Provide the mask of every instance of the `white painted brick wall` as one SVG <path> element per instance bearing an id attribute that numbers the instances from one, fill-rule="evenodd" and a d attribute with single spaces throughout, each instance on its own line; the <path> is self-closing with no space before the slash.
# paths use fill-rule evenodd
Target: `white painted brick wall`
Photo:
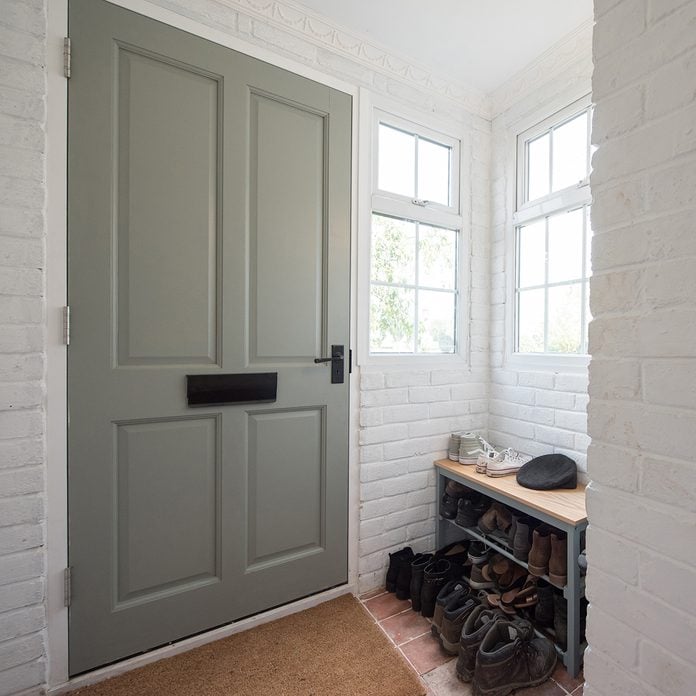
<path id="1" fill-rule="evenodd" d="M 696 580 L 696 469 L 693 454 L 696 449 L 695 287 L 696 141 L 693 134 L 696 109 L 696 0 L 594 0 L 597 23 L 593 88 L 596 105 L 592 138 L 598 147 L 593 162 L 593 268 L 591 298 L 594 320 L 590 330 L 589 431 L 593 441 L 588 454 L 588 472 L 593 482 L 588 492 L 588 547 L 589 645 L 585 669 L 588 696 L 682 696 L 693 692 L 696 681 L 696 603 L 691 598 Z"/>
<path id="2" fill-rule="evenodd" d="M 513 266 L 508 255 L 512 254 L 513 246 L 510 241 L 514 232 L 512 217 L 514 210 L 516 179 L 516 135 L 591 91 L 590 32 L 584 32 L 577 36 L 576 55 L 571 61 L 559 47 L 557 59 L 568 63 L 563 71 L 554 73 L 551 79 L 532 90 L 516 90 L 520 98 L 493 119 L 491 201 L 492 228 L 491 253 L 491 387 L 489 434 L 492 441 L 500 446 L 511 446 L 532 455 L 554 452 L 564 453 L 576 461 L 582 474 L 586 467 L 586 451 L 588 446 L 586 413 L 588 384 L 586 370 L 570 372 L 511 361 L 506 352 L 510 342 L 511 280 L 507 274 Z M 520 82 L 539 80 L 533 68 L 528 75 L 524 70 L 512 80 Z M 551 53 L 546 56 L 547 61 L 554 57 Z M 514 92 L 512 84 L 506 90 Z"/>
<path id="3" fill-rule="evenodd" d="M 44 477 L 44 329 L 44 294 L 45 114 L 45 6 L 43 0 L 6 0 L 0 12 L 0 695 L 40 689 L 45 679 L 45 626 Z"/>

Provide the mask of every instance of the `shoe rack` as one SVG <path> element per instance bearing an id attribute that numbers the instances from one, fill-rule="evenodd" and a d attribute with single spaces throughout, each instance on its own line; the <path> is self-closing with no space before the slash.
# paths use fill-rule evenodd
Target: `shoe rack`
<path id="1" fill-rule="evenodd" d="M 467 466 L 445 459 L 433 462 L 437 473 L 437 506 L 443 495 L 447 479 L 452 479 L 521 513 L 533 517 L 567 533 L 567 583 L 561 589 L 567 604 L 567 623 L 566 650 L 556 643 L 556 648 L 569 674 L 574 678 L 579 673 L 586 644 L 580 641 L 580 623 L 581 599 L 584 595 L 585 583 L 578 564 L 578 557 L 581 551 L 581 538 L 587 526 L 584 484 L 572 490 L 536 491 L 518 485 L 514 476 L 496 478 L 476 473 L 474 466 Z M 527 570 L 527 563 L 514 557 L 511 548 L 500 535 L 483 533 L 477 528 L 461 527 L 452 520 L 439 517 L 436 529 L 436 548 L 440 548 L 464 534 L 471 538 L 485 543 L 494 550 Z M 548 576 L 542 576 L 544 580 L 552 584 Z"/>

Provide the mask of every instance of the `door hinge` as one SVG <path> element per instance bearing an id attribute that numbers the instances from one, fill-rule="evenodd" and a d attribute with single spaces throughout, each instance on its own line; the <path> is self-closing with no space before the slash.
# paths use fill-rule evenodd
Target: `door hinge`
<path id="1" fill-rule="evenodd" d="M 63 306 L 63 342 L 67 347 L 70 343 L 70 306 Z"/>
<path id="2" fill-rule="evenodd" d="M 71 77 L 71 40 L 68 36 L 64 38 L 63 53 L 63 61 L 64 75 L 67 79 Z"/>
<path id="3" fill-rule="evenodd" d="M 71 567 L 66 567 L 64 570 L 64 606 L 68 608 L 71 604 L 72 590 L 71 581 L 72 583 L 72 571 Z"/>

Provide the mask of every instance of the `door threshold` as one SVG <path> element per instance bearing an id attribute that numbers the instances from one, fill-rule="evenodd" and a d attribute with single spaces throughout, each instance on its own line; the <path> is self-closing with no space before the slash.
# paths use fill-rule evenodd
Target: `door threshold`
<path id="1" fill-rule="evenodd" d="M 168 657 L 172 657 L 176 655 L 292 614 L 308 609 L 346 594 L 355 594 L 355 585 L 347 583 L 256 615 L 196 635 L 121 661 L 81 674 L 47 690 L 48 695 L 57 695 L 67 693 L 77 688 L 88 686 L 125 673 Z"/>

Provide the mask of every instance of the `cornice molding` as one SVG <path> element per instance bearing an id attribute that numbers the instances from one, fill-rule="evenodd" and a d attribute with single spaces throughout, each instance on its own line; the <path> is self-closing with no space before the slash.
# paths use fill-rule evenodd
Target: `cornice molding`
<path id="1" fill-rule="evenodd" d="M 483 91 L 437 74 L 432 70 L 392 51 L 374 41 L 342 27 L 289 0 L 222 0 L 223 3 L 252 19 L 262 20 L 278 29 L 292 33 L 319 47 L 327 49 L 372 70 L 455 103 L 464 110 L 487 119 L 491 118 L 490 99 Z"/>
<path id="2" fill-rule="evenodd" d="M 593 20 L 588 20 L 558 42 L 492 92 L 489 96 L 493 118 L 508 110 L 512 106 L 526 96 L 575 67 L 579 76 L 585 74 L 590 79 L 592 72 L 592 50 Z"/>

